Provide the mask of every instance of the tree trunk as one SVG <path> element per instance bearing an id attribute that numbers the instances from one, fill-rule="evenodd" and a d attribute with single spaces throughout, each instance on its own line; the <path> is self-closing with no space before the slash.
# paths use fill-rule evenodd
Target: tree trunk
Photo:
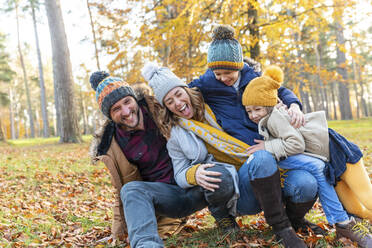
<path id="1" fill-rule="evenodd" d="M 13 96 L 13 92 L 10 86 L 9 91 L 9 99 L 10 101 L 9 105 L 10 123 L 11 139 L 16 139 L 15 121 L 14 120 L 14 105 L 13 107 L 14 101 Z"/>
<path id="2" fill-rule="evenodd" d="M 35 2 L 31 1 L 31 6 L 33 22 L 34 27 L 35 39 L 36 44 L 38 61 L 39 73 L 40 96 L 41 109 L 43 124 L 43 137 L 47 138 L 48 136 L 49 138 L 49 125 L 47 107 L 45 90 L 44 81 L 43 71 L 41 55 L 39 42 L 37 26 L 35 12 L 34 3 Z"/>
<path id="3" fill-rule="evenodd" d="M 337 120 L 338 119 L 337 114 L 336 102 L 336 98 L 335 87 L 334 88 L 335 83 L 333 81 L 331 84 L 331 95 L 333 106 L 333 116 L 334 120 Z"/>
<path id="4" fill-rule="evenodd" d="M 356 105 L 357 115 L 357 119 L 359 119 L 361 115 L 360 114 L 359 93 L 358 95 L 357 83 L 359 82 L 359 81 L 356 68 L 356 63 L 354 58 L 352 55 L 352 59 L 353 75 L 353 79 L 354 79 L 353 83 L 353 87 L 355 94 Z M 354 54 L 354 50 L 353 45 L 351 41 L 349 41 L 349 42 L 351 49 L 351 53 Z"/>
<path id="5" fill-rule="evenodd" d="M 90 21 L 93 37 L 93 41 L 95 48 L 95 55 L 97 67 L 98 70 L 102 70 L 100 69 L 99 56 L 99 52 L 97 46 L 97 40 L 95 30 L 94 28 L 94 24 L 90 7 L 89 0 L 86 0 L 87 4 L 88 11 L 90 19 Z"/>
<path id="6" fill-rule="evenodd" d="M 6 140 L 2 127 L 1 112 L 0 115 L 0 142 L 2 142 L 6 141 Z"/>
<path id="7" fill-rule="evenodd" d="M 88 132 L 87 124 L 87 120 L 85 108 L 85 104 L 81 88 L 79 90 L 80 101 L 79 105 L 80 109 L 80 114 L 83 121 L 83 133 L 85 136 Z"/>
<path id="8" fill-rule="evenodd" d="M 258 17 L 257 10 L 253 4 L 249 0 L 248 2 L 248 21 L 247 23 L 249 32 L 250 42 L 250 58 L 251 58 L 257 61 L 259 60 L 260 53 L 259 36 L 259 29 L 257 25 L 257 21 Z M 256 6 L 257 4 L 257 0 L 254 0 L 255 4 Z"/>
<path id="9" fill-rule="evenodd" d="M 19 23 L 18 6 L 16 1 L 15 3 L 16 18 L 17 30 L 18 46 L 18 50 L 20 58 L 21 65 L 23 73 L 24 82 L 27 100 L 27 107 L 29 118 L 30 125 L 30 129 L 31 135 L 30 133 L 31 138 L 35 137 L 34 122 L 32 108 L 28 83 L 26 68 L 24 62 L 23 56 L 21 48 L 20 38 L 19 27 Z"/>
<path id="10" fill-rule="evenodd" d="M 349 90 L 347 84 L 348 77 L 346 69 L 346 59 L 345 54 L 343 51 L 345 48 L 345 40 L 342 25 L 338 22 L 336 22 L 336 28 L 337 50 L 337 55 L 336 59 L 337 67 L 337 72 L 342 78 L 342 80 L 339 80 L 338 85 L 339 92 L 338 97 L 341 115 L 341 120 L 348 120 L 352 119 Z"/>
<path id="11" fill-rule="evenodd" d="M 329 110 L 330 112 L 329 105 L 328 95 L 327 92 L 328 94 L 327 89 L 327 85 L 325 85 L 322 90 L 325 102 L 325 104 L 326 118 L 329 119 L 330 117 L 330 115 Z"/>
<path id="12" fill-rule="evenodd" d="M 54 80 L 56 88 L 59 107 L 56 109 L 57 115 L 60 115 L 60 143 L 72 142 L 75 143 L 82 141 L 79 133 L 73 94 L 73 84 L 72 71 L 69 51 L 61 9 L 59 0 L 46 0 L 45 3 L 50 33 L 52 47 L 53 69 Z"/>
<path id="13" fill-rule="evenodd" d="M 321 102 L 321 109 L 326 111 L 326 117 L 329 118 L 327 98 L 326 94 L 324 90 L 325 86 L 322 81 L 321 78 L 320 71 L 321 73 L 321 59 L 320 48 L 321 46 L 319 42 L 316 42 L 315 44 L 314 51 L 315 49 L 316 60 L 317 72 L 316 77 L 319 89 L 319 93 L 322 101 Z"/>
<path id="14" fill-rule="evenodd" d="M 0 142 L 4 142 L 6 140 L 2 127 L 1 115 L 0 118 Z"/>
<path id="15" fill-rule="evenodd" d="M 364 98 L 364 86 L 363 81 L 360 81 L 361 95 L 361 104 L 363 109 L 363 113 L 365 117 L 369 116 L 369 113 L 367 103 L 365 99 Z M 358 70 L 358 73 L 360 73 L 360 67 Z"/>

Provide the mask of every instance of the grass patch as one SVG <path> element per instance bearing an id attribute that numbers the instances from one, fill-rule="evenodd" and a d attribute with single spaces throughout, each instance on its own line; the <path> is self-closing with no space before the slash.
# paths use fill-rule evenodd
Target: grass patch
<path id="1" fill-rule="evenodd" d="M 91 136 L 83 136 L 83 144 L 58 144 L 59 138 L 10 140 L 0 144 L 0 247 L 29 247 L 33 246 L 64 247 L 95 247 L 97 240 L 110 235 L 111 220 L 112 216 L 113 190 L 107 170 L 103 164 L 91 165 L 88 153 Z M 232 247 L 240 242 L 255 247 L 279 247 L 272 238 L 273 234 L 264 221 L 262 215 L 241 217 L 242 232 L 235 236 L 223 236 L 215 227 L 213 218 L 207 213 L 197 214 L 188 221 L 189 231 L 170 238 L 165 242 L 166 247 Z M 329 126 L 360 146 L 363 150 L 366 167 L 370 170 L 372 166 L 372 118 L 354 121 L 330 121 Z M 334 240 L 334 230 L 330 228 L 328 237 L 311 240 L 305 240 L 314 247 L 343 247 L 342 243 Z M 314 209 L 305 217 L 314 222 L 321 223 L 327 222 L 319 205 L 315 205 Z M 114 244 L 107 243 L 97 247 L 112 247 Z M 126 247 L 125 243 L 117 244 L 117 247 Z"/>

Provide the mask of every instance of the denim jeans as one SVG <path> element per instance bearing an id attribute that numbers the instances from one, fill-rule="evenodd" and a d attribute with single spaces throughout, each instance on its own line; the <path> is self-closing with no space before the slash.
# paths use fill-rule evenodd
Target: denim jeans
<path id="1" fill-rule="evenodd" d="M 181 188 L 177 185 L 174 185 L 158 182 L 133 181 L 124 185 L 121 190 L 121 199 L 123 203 L 124 213 L 128 230 L 128 234 L 131 247 L 136 248 L 163 247 L 163 243 L 158 233 L 155 213 L 159 215 L 175 218 L 185 217 L 208 206 L 212 214 L 216 218 L 224 217 L 228 212 L 225 206 L 227 201 L 231 198 L 234 193 L 234 188 L 231 174 L 226 169 L 221 166 L 214 166 L 207 169 L 223 173 L 220 178 L 222 181 L 217 189 L 213 192 L 206 190 L 199 186 L 186 189 Z"/>
<path id="2" fill-rule="evenodd" d="M 268 152 L 264 150 L 259 150 L 249 157 L 249 158 L 238 171 L 239 179 L 239 183 L 240 197 L 237 204 L 237 210 L 240 215 L 249 215 L 256 214 L 262 211 L 258 201 L 253 192 L 250 182 L 254 180 L 254 179 L 267 177 L 273 175 L 278 169 L 277 163 L 273 156 Z M 316 180 L 307 170 L 298 169 L 287 171 L 284 181 L 283 195 L 291 201 L 295 203 L 304 203 L 315 199 L 318 189 Z"/>
<path id="3" fill-rule="evenodd" d="M 317 158 L 309 156 L 302 154 L 297 155 L 289 156 L 288 158 L 279 162 L 278 164 L 280 168 L 293 170 L 292 169 L 299 170 L 297 169 L 305 170 L 312 174 L 315 178 L 317 182 L 318 186 L 318 190 L 319 198 L 328 221 L 330 225 L 347 220 L 348 216 L 341 203 L 340 202 L 335 190 L 333 186 L 328 183 L 323 172 L 325 165 L 323 161 Z M 299 179 L 303 180 L 302 178 Z"/>

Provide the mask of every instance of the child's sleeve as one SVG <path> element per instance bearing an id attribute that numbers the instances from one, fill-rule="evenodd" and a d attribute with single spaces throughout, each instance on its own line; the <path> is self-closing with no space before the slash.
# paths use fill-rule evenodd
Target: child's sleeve
<path id="1" fill-rule="evenodd" d="M 305 150 L 305 142 L 300 132 L 291 125 L 288 118 L 283 113 L 278 110 L 274 110 L 268 120 L 267 124 L 267 128 L 271 136 L 273 136 L 273 139 L 264 142 L 265 150 L 266 150 L 273 154 L 278 161 L 282 160 L 292 155 L 303 153 Z"/>

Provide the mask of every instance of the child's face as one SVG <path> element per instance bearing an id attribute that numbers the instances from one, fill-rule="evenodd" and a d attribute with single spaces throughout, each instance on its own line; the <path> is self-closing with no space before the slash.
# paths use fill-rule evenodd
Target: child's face
<path id="1" fill-rule="evenodd" d="M 262 106 L 255 106 L 249 105 L 244 107 L 249 117 L 254 123 L 258 124 L 260 120 L 268 114 L 266 107 Z"/>
<path id="2" fill-rule="evenodd" d="M 223 83 L 228 86 L 231 86 L 238 80 L 239 76 L 239 71 L 229 70 L 221 69 L 217 69 L 213 71 L 217 80 L 221 81 Z"/>

